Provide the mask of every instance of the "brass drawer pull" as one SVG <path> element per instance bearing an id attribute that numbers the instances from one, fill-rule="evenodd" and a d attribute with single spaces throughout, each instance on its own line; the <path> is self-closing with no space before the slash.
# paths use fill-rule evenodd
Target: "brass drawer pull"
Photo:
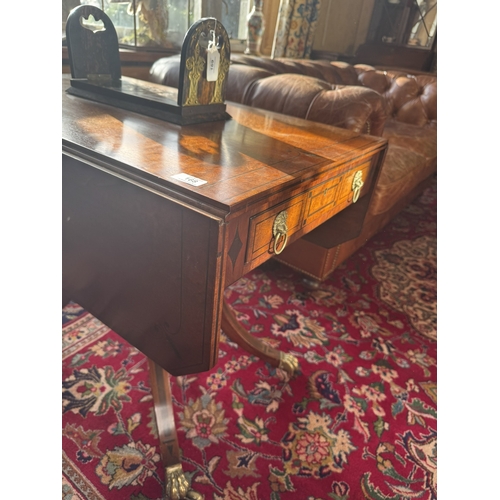
<path id="1" fill-rule="evenodd" d="M 288 228 L 286 222 L 288 214 L 286 210 L 277 214 L 273 224 L 274 250 L 274 254 L 280 254 L 284 249 L 287 243 L 288 237 Z"/>
<path id="2" fill-rule="evenodd" d="M 362 179 L 362 171 L 357 171 L 354 175 L 352 183 L 353 198 L 351 202 L 356 203 L 359 198 L 360 193 L 361 189 L 364 184 L 364 183 Z"/>

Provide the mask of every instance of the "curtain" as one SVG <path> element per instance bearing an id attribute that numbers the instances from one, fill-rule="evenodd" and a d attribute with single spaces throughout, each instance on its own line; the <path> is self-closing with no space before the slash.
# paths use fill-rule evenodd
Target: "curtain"
<path id="1" fill-rule="evenodd" d="M 281 0 L 280 4 L 272 53 L 272 57 L 303 58 L 309 58 L 311 53 L 314 35 L 317 23 L 321 0 Z"/>

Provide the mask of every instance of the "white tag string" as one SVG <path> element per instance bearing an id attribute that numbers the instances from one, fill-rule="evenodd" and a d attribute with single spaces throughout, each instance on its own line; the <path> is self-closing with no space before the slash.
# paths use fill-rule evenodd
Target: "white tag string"
<path id="1" fill-rule="evenodd" d="M 219 68 L 220 56 L 217 45 L 216 35 L 215 30 L 210 30 L 210 34 L 212 35 L 212 39 L 208 41 L 207 56 L 207 81 L 217 81 Z M 216 28 L 217 21 L 218 20 L 214 19 L 215 23 L 214 28 Z"/>
<path id="2" fill-rule="evenodd" d="M 215 30 L 210 30 L 210 34 L 212 35 L 212 39 L 208 41 L 208 49 L 212 49 L 210 48 L 215 47 L 217 48 L 217 43 L 216 39 Z"/>

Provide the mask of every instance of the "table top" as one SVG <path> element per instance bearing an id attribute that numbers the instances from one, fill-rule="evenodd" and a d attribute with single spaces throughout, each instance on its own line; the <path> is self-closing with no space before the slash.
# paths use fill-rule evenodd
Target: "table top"
<path id="1" fill-rule="evenodd" d="M 230 120 L 182 126 L 67 94 L 70 78 L 65 75 L 62 88 L 63 218 L 63 292 L 170 373 L 180 375 L 209 369 L 217 359 L 224 288 L 272 256 L 278 241 L 292 242 L 353 204 L 353 175 L 364 173 L 364 201 L 375 182 L 387 143 L 384 139 L 226 102 Z M 286 240 L 274 234 L 275 222 L 287 213 Z M 200 185 L 192 185 L 176 178 L 179 174 L 200 180 Z"/>
<path id="2" fill-rule="evenodd" d="M 226 121 L 182 126 L 70 95 L 65 92 L 69 85 L 69 75 L 63 75 L 62 96 L 62 127 L 63 151 L 85 155 L 97 161 L 105 161 L 108 167 L 142 182 L 149 183 L 181 200 L 188 199 L 212 213 L 235 213 L 251 202 L 267 197 L 271 193 L 320 174 L 336 164 L 343 165 L 372 149 L 379 149 L 386 140 L 318 123 L 227 102 L 227 111 L 232 118 Z M 177 174 L 186 174 L 206 182 L 198 187 L 172 177 Z M 165 87 L 166 95 L 171 98 L 172 89 Z"/>

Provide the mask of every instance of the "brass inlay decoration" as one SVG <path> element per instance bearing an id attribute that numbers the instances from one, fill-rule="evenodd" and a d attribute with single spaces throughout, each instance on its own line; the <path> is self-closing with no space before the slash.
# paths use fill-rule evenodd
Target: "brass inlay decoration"
<path id="1" fill-rule="evenodd" d="M 357 171 L 354 175 L 352 183 L 353 198 L 352 202 L 355 203 L 358 201 L 361 189 L 364 184 L 363 180 L 362 179 L 362 171 Z"/>
<path id="2" fill-rule="evenodd" d="M 291 377 L 296 370 L 297 370 L 299 365 L 298 360 L 295 356 L 287 353 L 284 353 L 280 351 L 280 355 L 279 368 L 287 372 Z"/>
<path id="3" fill-rule="evenodd" d="M 198 88 L 198 84 L 205 67 L 205 59 L 200 56 L 200 46 L 196 44 L 194 51 L 194 55 L 190 57 L 186 60 L 186 68 L 188 71 L 188 76 L 190 83 L 188 96 L 185 101 L 184 105 L 197 105 L 199 104 L 197 92 Z"/>
<path id="4" fill-rule="evenodd" d="M 217 80 L 215 86 L 214 93 L 210 103 L 211 104 L 223 103 L 224 101 L 222 94 L 222 87 L 229 69 L 230 64 L 229 60 L 225 56 L 226 52 L 222 49 L 220 55 L 219 70 Z"/>
<path id="5" fill-rule="evenodd" d="M 273 230 L 274 244 L 273 248 L 276 255 L 280 254 L 284 249 L 287 243 L 288 237 L 288 228 L 286 223 L 288 214 L 286 210 L 285 210 L 277 214 L 273 224 Z"/>
<path id="6" fill-rule="evenodd" d="M 189 484 L 184 474 L 181 463 L 165 468 L 166 484 L 166 497 L 170 500 L 202 500 L 204 499 L 203 495 L 194 491 L 189 488 Z"/>

